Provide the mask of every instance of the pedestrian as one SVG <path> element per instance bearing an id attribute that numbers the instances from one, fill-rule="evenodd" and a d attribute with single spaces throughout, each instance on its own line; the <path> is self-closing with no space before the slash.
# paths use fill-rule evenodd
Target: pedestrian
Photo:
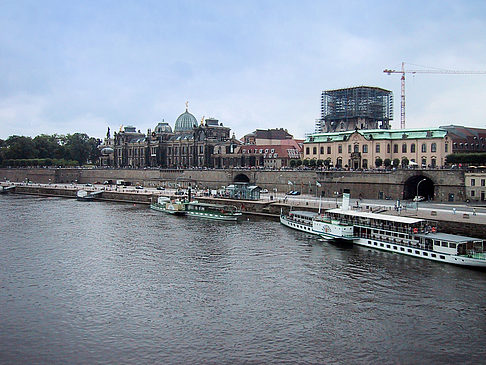
<path id="1" fill-rule="evenodd" d="M 476 214 L 476 208 L 473 208 L 473 216 L 477 215 Z"/>
<path id="2" fill-rule="evenodd" d="M 456 212 L 456 208 L 453 208 L 453 213 L 455 216 Z"/>

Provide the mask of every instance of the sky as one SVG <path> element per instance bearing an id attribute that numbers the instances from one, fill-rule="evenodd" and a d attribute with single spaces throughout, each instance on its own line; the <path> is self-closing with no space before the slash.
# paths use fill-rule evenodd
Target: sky
<path id="1" fill-rule="evenodd" d="M 486 1 L 372 1 L 265 0 L 249 1 L 184 1 L 144 0 L 50 1 L 0 0 L 0 139 L 13 135 L 65 134 L 79 132 L 100 138 L 105 137 L 108 126 L 114 132 L 124 125 L 132 125 L 143 132 L 165 119 L 173 128 L 178 116 L 185 111 L 186 100 L 197 120 L 212 117 L 229 126 L 238 138 L 257 129 L 285 128 L 298 139 L 314 131 L 316 119 L 320 118 L 321 91 L 364 85 L 392 90 L 394 97 L 394 118 L 392 128 L 400 128 L 400 74 L 383 74 L 384 69 L 399 69 L 404 61 L 406 69 L 477 71 L 486 71 Z M 406 127 L 411 128 L 454 124 L 486 128 L 486 74 L 406 74 Z"/>

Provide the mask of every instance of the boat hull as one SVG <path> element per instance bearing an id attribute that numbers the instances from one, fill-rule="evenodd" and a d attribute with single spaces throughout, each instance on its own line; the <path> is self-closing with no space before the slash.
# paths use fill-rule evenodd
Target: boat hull
<path id="1" fill-rule="evenodd" d="M 241 215 L 242 214 L 228 215 L 220 214 L 207 212 L 193 211 L 186 211 L 189 216 L 200 218 L 216 220 L 223 221 L 237 221 Z"/>
<path id="2" fill-rule="evenodd" d="M 168 214 L 179 216 L 183 216 L 186 215 L 187 212 L 183 210 L 179 210 L 169 209 L 158 205 L 152 204 L 150 206 L 151 209 L 162 212 Z"/>
<path id="3" fill-rule="evenodd" d="M 364 238 L 359 238 L 354 241 L 356 245 L 405 255 L 440 262 L 464 266 L 486 269 L 486 260 L 463 256 L 446 254 L 414 247 L 381 241 L 379 240 Z"/>

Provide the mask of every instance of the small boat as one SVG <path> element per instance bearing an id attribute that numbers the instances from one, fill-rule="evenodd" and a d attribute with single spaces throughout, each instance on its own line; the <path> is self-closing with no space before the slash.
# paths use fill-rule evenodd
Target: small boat
<path id="1" fill-rule="evenodd" d="M 151 204 L 150 207 L 151 209 L 155 210 L 174 215 L 178 215 L 181 216 L 186 214 L 185 204 L 179 200 L 172 200 L 166 197 L 159 197 L 156 202 Z"/>
<path id="2" fill-rule="evenodd" d="M 93 201 L 95 197 L 95 196 L 91 194 L 84 190 L 78 190 L 76 196 L 77 200 L 82 201 Z"/>
<path id="3" fill-rule="evenodd" d="M 185 203 L 185 210 L 189 216 L 218 220 L 229 221 L 237 221 L 242 215 L 241 211 L 237 207 L 230 205 L 225 205 L 204 203 L 200 203 L 196 201 Z"/>

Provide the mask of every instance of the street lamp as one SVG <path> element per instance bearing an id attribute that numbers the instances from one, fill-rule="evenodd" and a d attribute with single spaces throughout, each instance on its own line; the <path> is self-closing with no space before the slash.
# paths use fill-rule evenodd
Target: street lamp
<path id="1" fill-rule="evenodd" d="M 419 187 L 420 183 L 421 183 L 427 180 L 426 178 L 425 178 L 421 180 L 417 183 L 416 196 L 416 210 L 418 215 L 418 204 L 419 200 L 418 195 Z"/>

